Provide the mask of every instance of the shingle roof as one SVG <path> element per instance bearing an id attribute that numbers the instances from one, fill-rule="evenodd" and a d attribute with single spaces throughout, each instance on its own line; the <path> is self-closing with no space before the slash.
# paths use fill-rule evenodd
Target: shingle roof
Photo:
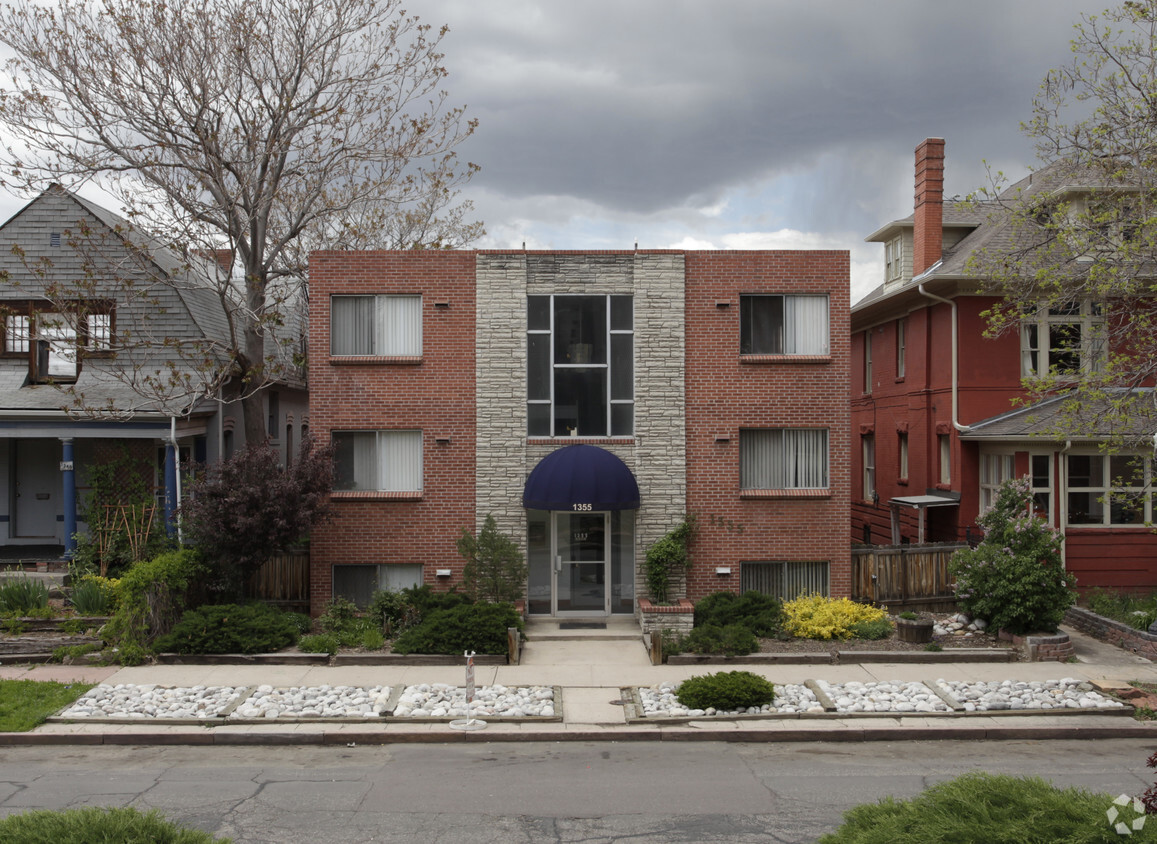
<path id="1" fill-rule="evenodd" d="M 1133 392 L 1139 399 L 1126 413 L 1116 412 L 1114 403 L 1129 395 L 1124 389 L 1114 389 L 1101 399 L 1077 401 L 1073 394 L 1062 394 L 971 424 L 968 431 L 960 434 L 961 440 L 993 440 L 1016 441 L 1035 439 L 1046 441 L 1054 441 L 1059 419 L 1066 419 L 1066 429 L 1081 433 L 1068 435 L 1069 440 L 1096 441 L 1114 438 L 1136 441 L 1150 441 L 1157 431 L 1157 413 L 1152 400 L 1155 394 L 1153 389 L 1142 389 Z"/>

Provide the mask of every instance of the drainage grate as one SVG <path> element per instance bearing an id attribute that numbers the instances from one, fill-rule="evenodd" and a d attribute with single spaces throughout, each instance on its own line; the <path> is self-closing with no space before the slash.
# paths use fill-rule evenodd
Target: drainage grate
<path id="1" fill-rule="evenodd" d="M 560 630 L 575 630 L 579 629 L 606 630 L 606 622 L 562 622 L 558 624 Z"/>

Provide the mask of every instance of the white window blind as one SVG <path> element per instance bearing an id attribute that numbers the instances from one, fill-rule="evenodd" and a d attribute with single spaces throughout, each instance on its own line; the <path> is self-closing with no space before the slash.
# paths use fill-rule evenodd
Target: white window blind
<path id="1" fill-rule="evenodd" d="M 335 355 L 414 356 L 422 353 L 421 297 L 416 295 L 379 295 L 375 296 L 334 296 L 331 300 L 331 353 Z"/>
<path id="2" fill-rule="evenodd" d="M 785 354 L 806 355 L 826 355 L 829 351 L 828 315 L 828 300 L 826 296 L 792 296 L 785 296 Z"/>
<path id="3" fill-rule="evenodd" d="M 335 489 L 346 490 L 399 491 L 422 491 L 422 433 L 414 431 L 334 432 L 333 437 L 335 448 Z"/>
<path id="4" fill-rule="evenodd" d="M 822 489 L 828 486 L 827 430 L 818 429 L 743 429 L 740 435 L 740 484 L 742 489 Z"/>

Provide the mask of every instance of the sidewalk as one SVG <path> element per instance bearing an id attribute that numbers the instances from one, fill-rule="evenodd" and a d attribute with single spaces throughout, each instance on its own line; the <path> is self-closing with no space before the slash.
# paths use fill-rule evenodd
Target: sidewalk
<path id="1" fill-rule="evenodd" d="M 1133 720 L 1131 710 L 1038 714 L 1025 710 L 995 713 L 879 714 L 810 714 L 766 717 L 628 720 L 630 689 L 740 667 L 779 683 L 802 683 L 808 679 L 833 683 L 942 680 L 971 682 L 1077 679 L 1105 689 L 1120 688 L 1132 680 L 1157 683 L 1157 665 L 1069 629 L 1079 657 L 1077 663 L 869 663 L 854 665 L 651 665 L 639 639 L 572 639 L 528 638 L 520 665 L 476 665 L 476 686 L 555 686 L 557 719 L 494 720 L 478 731 L 456 731 L 446 722 L 411 722 L 401 719 L 252 722 L 232 724 L 167 723 L 148 719 L 116 722 L 50 722 L 29 733 L 0 734 L 0 745 L 65 744 L 189 744 L 193 745 L 284 744 L 381 744 L 411 742 L 580 741 L 836 741 L 978 739 L 1143 738 L 1157 741 L 1157 724 Z M 458 666 L 159 665 L 122 668 L 112 667 L 0 665 L 0 677 L 73 682 L 171 686 L 387 686 L 395 688 L 424 683 L 465 684 L 465 668 Z"/>

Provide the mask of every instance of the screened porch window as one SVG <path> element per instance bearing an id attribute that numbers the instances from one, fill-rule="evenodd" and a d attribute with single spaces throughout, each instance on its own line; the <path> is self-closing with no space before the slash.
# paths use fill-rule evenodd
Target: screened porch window
<path id="1" fill-rule="evenodd" d="M 801 489 L 825 489 L 828 485 L 828 433 L 826 429 L 743 429 L 740 433 L 740 488 L 746 490 Z"/>
<path id="2" fill-rule="evenodd" d="M 741 295 L 740 300 L 741 334 L 741 354 L 766 355 L 829 355 L 828 297 L 824 295 Z"/>
<path id="3" fill-rule="evenodd" d="M 422 488 L 422 434 L 420 430 L 392 430 L 360 432 L 334 432 L 332 436 L 335 456 L 334 489 L 344 491 L 420 492 Z"/>
<path id="4" fill-rule="evenodd" d="M 368 295 L 364 296 L 332 296 L 331 301 L 331 355 L 336 356 L 420 356 L 422 351 L 421 295 Z"/>

